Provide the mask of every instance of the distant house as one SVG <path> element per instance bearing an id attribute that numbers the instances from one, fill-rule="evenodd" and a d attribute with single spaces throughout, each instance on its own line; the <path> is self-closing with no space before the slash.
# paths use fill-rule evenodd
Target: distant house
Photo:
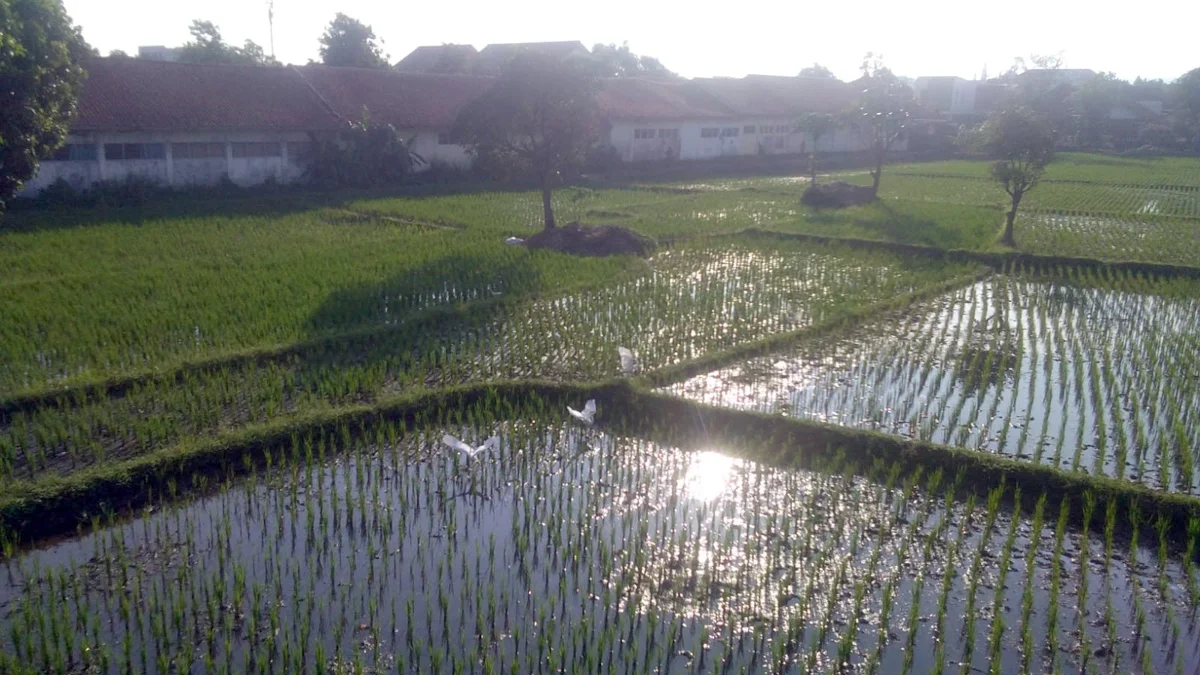
<path id="1" fill-rule="evenodd" d="M 41 165 L 35 178 L 26 184 L 25 194 L 34 194 L 60 178 L 78 190 L 98 182 L 137 177 L 167 185 L 181 186 L 214 184 L 226 178 L 244 186 L 271 180 L 286 182 L 304 174 L 299 158 L 313 133 L 334 133 L 342 126 L 296 70 L 272 67 L 185 64 L 130 58 L 95 58 L 86 63 L 88 73 L 65 146 Z"/>
<path id="2" fill-rule="evenodd" d="M 667 81 L 620 78 L 605 80 L 599 99 L 606 118 L 610 120 L 609 141 L 624 161 L 632 162 L 667 159 L 698 160 L 726 157 L 807 153 L 816 149 L 808 135 L 796 131 L 797 120 L 806 113 L 840 113 L 852 104 L 855 93 L 851 85 L 829 78 L 787 77 L 752 75 L 741 78 L 706 78 L 691 80 Z M 821 152 L 859 151 L 866 147 L 857 130 L 843 129 L 819 139 Z"/>
<path id="3" fill-rule="evenodd" d="M 359 120 L 365 110 L 372 123 L 393 125 L 411 144 L 411 149 L 428 162 L 459 166 L 467 165 L 471 162 L 465 147 L 454 142 L 449 133 L 461 109 L 491 86 L 492 78 L 474 76 L 407 73 L 365 68 L 341 68 L 309 64 L 296 70 L 340 120 Z"/>
<path id="4" fill-rule="evenodd" d="M 100 181 L 122 180 L 131 175 L 165 185 L 182 187 L 215 184 L 227 178 L 238 185 L 254 185 L 270 180 L 285 183 L 302 179 L 313 140 L 332 137 L 366 112 L 372 120 L 393 125 L 413 140 L 414 150 L 427 160 L 461 165 L 469 161 L 465 148 L 450 141 L 448 133 L 461 106 L 490 87 L 490 79 L 448 75 L 404 74 L 375 69 L 335 68 L 315 65 L 288 68 L 276 67 L 188 64 L 131 59 L 92 58 L 87 64 L 88 74 L 65 147 L 43 163 L 22 194 L 33 195 L 60 178 L 78 190 Z"/>
<path id="5" fill-rule="evenodd" d="M 471 72 L 478 53 L 473 45 L 444 44 L 440 45 L 418 47 L 395 65 L 396 71 L 409 73 L 462 74 Z"/>
<path id="6" fill-rule="evenodd" d="M 180 50 L 177 48 L 169 48 L 165 46 L 157 45 L 153 46 L 139 46 L 137 57 L 144 59 L 158 61 L 174 62 L 179 60 L 179 54 Z"/>
<path id="7" fill-rule="evenodd" d="M 624 162 L 640 162 L 699 158 L 702 129 L 740 128 L 729 109 L 686 81 L 647 80 L 636 78 L 613 78 L 604 80 L 597 98 L 602 112 L 609 124 L 607 140 Z"/>
<path id="8" fill-rule="evenodd" d="M 556 42 L 544 42 L 489 44 L 479 51 L 476 61 L 477 72 L 485 74 L 496 74 L 517 54 L 523 51 L 535 53 L 560 59 L 566 59 L 573 56 L 586 56 L 590 54 L 589 50 L 580 41 L 560 41 Z"/>
<path id="9" fill-rule="evenodd" d="M 1090 69 L 1078 69 L 1059 68 L 1055 69 L 1030 69 L 1021 73 L 1018 77 L 1025 80 L 1034 80 L 1067 85 L 1076 87 L 1097 77 L 1097 73 Z"/>
<path id="10" fill-rule="evenodd" d="M 730 155 L 763 155 L 807 153 L 816 150 L 831 152 L 862 150 L 862 140 L 856 130 L 842 129 L 822 137 L 818 149 L 806 134 L 798 133 L 795 127 L 799 118 L 808 113 L 838 114 L 850 107 L 856 94 L 854 86 L 832 78 L 749 75 L 743 78 L 701 78 L 690 81 L 693 85 L 729 110 L 735 123 L 716 129 L 703 129 L 694 157 L 699 158 Z"/>

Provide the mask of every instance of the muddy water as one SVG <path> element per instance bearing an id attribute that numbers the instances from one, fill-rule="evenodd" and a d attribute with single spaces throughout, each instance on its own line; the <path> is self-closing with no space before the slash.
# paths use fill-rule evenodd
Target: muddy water
<path id="1" fill-rule="evenodd" d="M 1197 451 L 1200 440 L 1200 300 L 997 277 L 827 340 L 704 374 L 667 388 L 669 392 L 718 405 L 786 414 L 992 452 L 1067 468 L 1127 478 L 1155 487 L 1190 492 L 1200 491 Z"/>
<path id="2" fill-rule="evenodd" d="M 770 672 L 830 671 L 842 661 L 863 671 L 931 673 L 939 661 L 954 672 L 962 661 L 986 670 L 994 654 L 1001 672 L 1018 672 L 1028 635 L 1031 669 L 1079 673 L 1090 664 L 1108 670 L 1149 665 L 1157 672 L 1200 668 L 1200 635 L 1181 557 L 1118 541 L 1109 555 L 1101 538 L 1068 531 L 1056 552 L 1053 512 L 1033 531 L 1028 497 L 1013 529 L 1008 506 L 989 524 L 987 510 L 946 496 L 947 480 L 933 487 L 925 476 L 875 483 L 849 472 L 804 472 L 759 465 L 713 447 L 690 452 L 596 431 L 511 421 L 481 429 L 441 429 L 407 440 L 354 445 L 350 453 L 325 462 L 323 443 L 296 449 L 303 460 L 192 503 L 161 507 L 136 520 L 24 554 L 0 570 L 0 628 L 11 673 L 30 665 L 34 671 L 103 672 L 319 672 Z M 446 430 L 474 443 L 496 433 L 500 449 L 465 466 L 436 442 Z M 1054 631 L 1049 631 L 1052 579 L 1059 577 Z M 1009 532 L 1014 543 L 1001 581 Z M 1158 537 L 1146 531 L 1141 543 L 1156 546 Z M 1005 624 L 994 639 L 994 616 Z M 969 633 L 962 618 L 978 617 Z"/>

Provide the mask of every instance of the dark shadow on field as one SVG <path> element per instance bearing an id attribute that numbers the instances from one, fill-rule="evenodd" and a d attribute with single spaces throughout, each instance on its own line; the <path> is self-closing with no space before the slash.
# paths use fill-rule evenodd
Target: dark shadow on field
<path id="1" fill-rule="evenodd" d="M 452 183 L 416 183 L 374 189 L 321 189 L 301 184 L 283 186 L 246 188 L 220 187 L 190 191 L 152 193 L 136 200 L 93 204 L 51 204 L 37 200 L 12 200 L 6 213 L 0 216 L 0 231 L 29 231 L 83 227 L 115 222 L 138 225 L 155 220 L 190 220 L 199 218 L 256 216 L 275 217 L 323 208 L 343 208 L 358 200 L 412 197 L 429 197 L 491 191 L 526 191 L 530 185 L 473 181 Z"/>
<path id="2" fill-rule="evenodd" d="M 540 270 L 523 255 L 502 262 L 494 256 L 455 253 L 376 283 L 336 291 L 311 315 L 308 325 L 312 341 L 287 361 L 301 388 L 333 402 L 369 401 L 416 384 L 430 384 L 421 380 L 444 362 L 439 354 L 466 336 L 499 320 L 514 301 L 540 290 Z M 351 378 L 344 377 L 349 367 L 357 374 Z"/>
<path id="3" fill-rule="evenodd" d="M 972 233 L 954 224 L 900 213 L 885 201 L 878 201 L 869 205 L 844 209 L 810 210 L 806 218 L 808 222 L 819 224 L 828 228 L 832 236 L 855 236 L 854 233 L 838 232 L 839 226 L 851 225 L 862 230 L 871 238 L 908 244 L 915 244 L 947 249 L 959 248 L 966 249 L 977 248 L 980 243 Z M 997 229 L 1001 223 L 997 220 Z"/>
<path id="4" fill-rule="evenodd" d="M 308 327 L 310 334 L 315 337 L 367 327 L 394 324 L 425 308 L 445 307 L 470 302 L 492 300 L 502 297 L 517 297 L 537 291 L 540 279 L 539 267 L 529 264 L 527 256 L 518 256 L 506 262 L 490 255 L 454 253 L 428 262 L 420 267 L 406 270 L 380 282 L 336 291 L 329 295 L 310 317 Z"/>
<path id="5" fill-rule="evenodd" d="M 228 196 L 212 196 L 207 198 L 193 195 L 183 195 L 153 198 L 144 203 L 124 205 L 64 206 L 27 203 L 16 200 L 0 222 L 0 231 L 19 231 L 26 232 L 84 227 L 113 223 L 140 225 L 153 221 L 186 221 L 203 218 L 256 216 L 265 217 L 279 217 L 325 207 L 340 207 L 356 199 L 364 198 L 363 194 L 346 192 L 307 192 L 289 191 Z"/>

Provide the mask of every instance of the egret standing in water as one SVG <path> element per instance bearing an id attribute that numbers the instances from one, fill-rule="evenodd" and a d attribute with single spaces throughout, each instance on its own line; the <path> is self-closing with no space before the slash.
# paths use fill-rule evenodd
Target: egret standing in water
<path id="1" fill-rule="evenodd" d="M 625 347 L 618 346 L 617 350 L 620 358 L 621 370 L 624 375 L 632 375 L 638 372 L 640 368 L 638 360 L 633 351 Z"/>

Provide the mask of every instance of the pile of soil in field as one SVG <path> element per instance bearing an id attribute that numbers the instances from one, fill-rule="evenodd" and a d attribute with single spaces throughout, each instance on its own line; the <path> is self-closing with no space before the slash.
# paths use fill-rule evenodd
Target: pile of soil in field
<path id="1" fill-rule="evenodd" d="M 543 230 L 526 240 L 525 245 L 531 249 L 547 249 L 582 256 L 603 256 L 627 254 L 645 256 L 654 248 L 654 240 L 629 229 L 614 225 L 582 225 L 574 221 L 564 226 Z"/>
<path id="2" fill-rule="evenodd" d="M 875 201 L 876 196 L 870 187 L 856 185 L 840 181 L 809 186 L 802 195 L 801 203 L 814 208 L 842 208 L 865 204 Z"/>

